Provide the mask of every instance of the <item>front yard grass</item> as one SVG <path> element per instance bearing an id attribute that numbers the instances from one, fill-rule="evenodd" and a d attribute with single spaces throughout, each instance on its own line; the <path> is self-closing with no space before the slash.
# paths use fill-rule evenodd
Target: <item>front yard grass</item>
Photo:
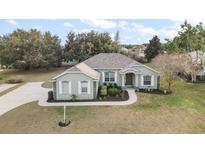
<path id="1" fill-rule="evenodd" d="M 62 128 L 58 127 L 58 122 L 62 120 L 63 116 L 63 107 L 41 107 L 35 102 L 21 106 L 1 116 L 0 117 L 0 133 L 205 133 L 205 83 L 196 84 L 184 82 L 180 80 L 176 80 L 173 86 L 173 93 L 170 95 L 164 95 L 143 93 L 137 92 L 138 102 L 128 106 L 113 106 L 73 107 L 67 107 L 67 116 L 71 123 L 68 127 Z M 25 74 L 27 81 L 48 81 L 52 76 L 61 72 L 65 69 L 50 70 L 46 73 L 37 73 Z M 162 82 L 163 88 L 166 84 Z"/>
<path id="2" fill-rule="evenodd" d="M 202 112 L 205 113 L 205 83 L 199 83 L 201 84 L 193 83 L 188 83 L 181 81 L 175 81 L 173 88 L 173 93 L 170 95 L 146 94 L 148 93 L 138 93 L 139 100 L 139 104 L 133 107 L 137 109 L 139 108 L 150 109 L 159 107 L 163 105 L 166 106 L 171 107 L 175 107 L 184 109 L 189 108 L 194 110 L 198 112 Z"/>

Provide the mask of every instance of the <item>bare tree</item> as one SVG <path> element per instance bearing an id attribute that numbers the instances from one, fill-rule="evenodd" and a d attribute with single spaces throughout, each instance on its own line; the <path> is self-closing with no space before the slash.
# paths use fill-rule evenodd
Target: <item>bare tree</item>
<path id="1" fill-rule="evenodd" d="M 167 54 L 161 54 L 159 55 L 155 58 L 153 59 L 153 63 L 159 68 L 161 73 L 162 73 L 163 79 L 167 82 L 167 86 L 168 90 L 171 90 L 171 87 L 178 74 L 179 70 L 180 72 L 181 66 L 180 68 L 178 61 L 179 63 L 178 58 L 179 58 L 178 56 L 174 56 Z"/>

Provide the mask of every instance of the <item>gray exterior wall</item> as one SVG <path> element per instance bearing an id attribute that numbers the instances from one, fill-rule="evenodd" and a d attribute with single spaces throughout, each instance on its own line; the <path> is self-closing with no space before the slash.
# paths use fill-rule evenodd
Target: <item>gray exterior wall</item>
<path id="1" fill-rule="evenodd" d="M 158 89 L 159 88 L 158 84 L 159 85 L 157 78 L 158 78 L 159 74 L 154 71 L 151 70 L 144 66 L 138 66 L 136 67 L 135 68 L 135 69 L 140 71 L 140 73 L 136 74 L 135 75 L 133 79 L 133 83 L 135 88 L 140 88 L 144 89 L 142 88 Z M 120 73 L 119 74 L 120 69 L 96 69 L 96 71 L 100 72 L 101 76 L 100 77 L 99 85 L 102 85 L 103 83 L 102 76 L 102 72 L 112 71 L 113 72 L 117 72 L 117 81 L 116 83 L 120 86 L 122 86 L 122 77 Z M 141 80 L 141 76 L 143 76 L 144 75 L 150 75 L 154 77 L 153 82 L 154 80 L 153 86 L 147 86 L 143 85 Z M 137 79 L 137 86 L 135 86 L 136 84 L 136 77 Z M 128 71 L 127 73 L 129 73 Z"/>
<path id="2" fill-rule="evenodd" d="M 154 71 L 151 70 L 145 67 L 141 66 L 137 67 L 137 69 L 142 73 L 140 74 L 139 74 L 138 78 L 139 84 L 139 88 L 143 88 L 158 89 L 159 87 L 158 78 L 159 74 Z M 143 76 L 144 75 L 150 75 L 154 77 L 153 82 L 154 80 L 153 86 L 146 86 L 142 85 L 141 76 Z"/>
<path id="3" fill-rule="evenodd" d="M 71 95 L 73 94 L 77 95 L 77 99 L 79 100 L 86 99 L 92 99 L 94 98 L 93 89 L 93 79 L 89 77 L 88 76 L 81 73 L 75 73 L 71 74 L 66 74 L 56 79 L 56 89 L 55 87 L 56 91 L 56 100 L 69 100 L 71 99 Z M 71 84 L 71 94 L 60 94 L 59 89 L 59 81 L 69 81 L 73 82 Z M 78 81 L 90 81 L 90 94 L 79 94 L 78 91 Z"/>
<path id="4" fill-rule="evenodd" d="M 116 82 L 120 87 L 121 85 L 121 75 L 119 73 L 120 69 L 94 69 L 100 73 L 100 76 L 99 85 L 102 85 L 103 84 L 102 73 L 103 72 L 117 72 L 117 82 Z M 113 83 L 115 83 L 114 81 Z"/>
<path id="5" fill-rule="evenodd" d="M 94 86 L 93 82 L 96 80 L 94 80 L 90 77 L 84 74 L 80 73 L 70 73 L 61 76 L 58 78 L 56 80 L 53 84 L 54 96 L 56 100 L 69 100 L 71 99 L 71 95 L 73 94 L 77 95 L 77 99 L 79 100 L 86 99 L 93 99 L 97 97 L 95 96 L 93 95 L 98 93 L 93 91 L 96 89 L 97 91 L 98 87 L 96 88 L 92 87 Z M 134 74 L 133 83 L 134 87 L 136 88 L 145 89 L 149 88 L 150 89 L 158 89 L 159 87 L 159 79 L 158 81 L 159 74 L 152 70 L 144 66 L 135 66 L 134 69 L 139 70 Z M 101 75 L 100 74 L 100 79 L 97 85 L 103 85 L 102 72 L 112 71 L 117 73 L 117 78 L 116 83 L 120 86 L 122 86 L 122 74 L 119 73 L 120 69 L 96 69 Z M 60 94 L 59 89 L 59 81 L 71 81 L 71 94 Z M 90 81 L 90 94 L 79 94 L 78 89 L 78 81 Z M 149 75 L 153 76 L 153 85 L 149 86 L 143 85 L 142 78 L 143 75 Z M 131 73 L 128 71 L 124 73 Z"/>

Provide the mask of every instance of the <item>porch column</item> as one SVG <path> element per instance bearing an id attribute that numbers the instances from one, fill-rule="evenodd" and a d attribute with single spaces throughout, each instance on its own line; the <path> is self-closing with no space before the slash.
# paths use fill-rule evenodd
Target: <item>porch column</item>
<path id="1" fill-rule="evenodd" d="M 123 74 L 121 74 L 122 78 L 122 84 L 121 84 L 123 88 L 125 85 L 125 75 Z"/>
<path id="2" fill-rule="evenodd" d="M 139 83 L 137 82 L 139 82 L 138 77 L 140 75 L 136 74 L 135 75 L 135 87 L 139 87 Z"/>

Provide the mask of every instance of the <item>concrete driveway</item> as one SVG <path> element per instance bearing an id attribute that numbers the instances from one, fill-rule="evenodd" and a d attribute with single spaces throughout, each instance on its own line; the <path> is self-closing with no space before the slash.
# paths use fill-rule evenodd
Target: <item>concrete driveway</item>
<path id="1" fill-rule="evenodd" d="M 47 94 L 50 89 L 48 89 L 41 87 L 41 86 L 43 82 L 30 82 L 0 97 L 0 115 L 1 115 L 17 107 L 30 102 L 37 101 L 40 106 L 102 106 L 107 105 L 105 106 L 120 105 L 127 105 L 135 103 L 137 101 L 137 97 L 135 92 L 134 89 L 127 89 L 129 97 L 130 98 L 126 101 L 114 101 L 104 102 L 100 101 L 96 102 L 72 102 L 52 103 L 48 103 L 47 100 L 48 94 Z"/>
<path id="2" fill-rule="evenodd" d="M 17 85 L 18 84 L 0 84 L 0 93 L 4 91 Z"/>
<path id="3" fill-rule="evenodd" d="M 0 97 L 0 115 L 1 115 L 19 106 L 33 101 L 37 101 L 40 100 L 46 96 L 49 89 L 46 89 L 40 86 L 44 82 L 29 82 L 22 86 Z"/>

